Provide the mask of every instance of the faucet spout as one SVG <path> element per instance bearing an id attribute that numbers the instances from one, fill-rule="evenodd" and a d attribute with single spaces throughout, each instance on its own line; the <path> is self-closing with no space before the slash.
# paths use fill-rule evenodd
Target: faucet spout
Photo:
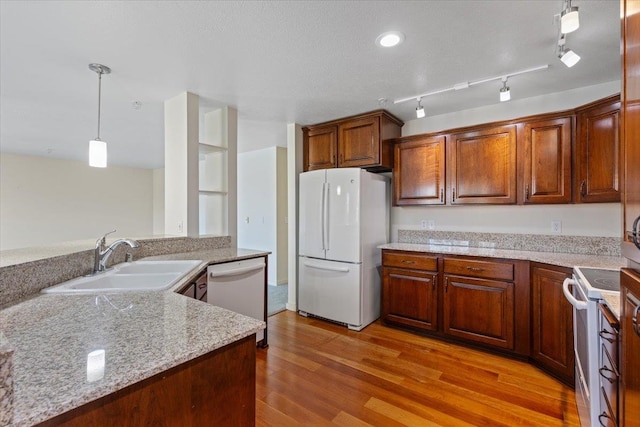
<path id="1" fill-rule="evenodd" d="M 106 271 L 106 263 L 113 252 L 119 245 L 125 244 L 132 248 L 139 248 L 140 246 L 139 242 L 133 239 L 119 239 L 113 242 L 110 246 L 105 248 L 106 244 L 106 236 L 111 233 L 115 232 L 115 229 L 113 231 L 104 235 L 96 241 L 94 264 L 94 268 L 92 274 L 93 275 Z"/>

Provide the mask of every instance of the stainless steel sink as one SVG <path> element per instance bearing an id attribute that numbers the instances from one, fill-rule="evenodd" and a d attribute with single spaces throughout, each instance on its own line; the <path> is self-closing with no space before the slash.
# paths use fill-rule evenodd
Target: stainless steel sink
<path id="1" fill-rule="evenodd" d="M 46 288 L 40 292 L 44 293 L 88 293 L 111 292 L 144 291 L 159 291 L 168 289 L 203 262 L 199 260 L 181 260 L 179 261 L 140 261 L 118 264 L 112 269 L 98 275 L 76 278 L 52 287 Z"/>

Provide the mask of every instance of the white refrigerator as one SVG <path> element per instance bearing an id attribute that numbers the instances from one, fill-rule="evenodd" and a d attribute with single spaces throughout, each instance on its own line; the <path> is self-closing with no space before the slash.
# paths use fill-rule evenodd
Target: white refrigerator
<path id="1" fill-rule="evenodd" d="M 299 230 L 300 236 L 298 305 L 299 313 L 305 316 L 310 315 L 346 324 L 348 328 L 359 331 L 380 316 L 380 251 L 377 246 L 388 242 L 389 180 L 384 176 L 371 173 L 359 168 L 337 168 L 306 172 L 299 175 Z"/>

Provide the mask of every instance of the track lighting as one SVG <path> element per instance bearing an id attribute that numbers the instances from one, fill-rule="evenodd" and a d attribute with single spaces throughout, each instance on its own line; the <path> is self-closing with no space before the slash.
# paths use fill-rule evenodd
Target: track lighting
<path id="1" fill-rule="evenodd" d="M 417 100 L 419 105 L 416 109 L 416 116 L 419 118 L 425 117 L 425 113 L 423 108 L 421 105 L 421 98 L 452 91 L 464 90 L 476 85 L 494 81 L 497 80 L 503 80 L 504 84 L 502 89 L 500 91 L 500 97 L 501 101 L 506 101 L 510 99 L 510 94 L 509 87 L 506 86 L 506 80 L 511 77 L 536 71 L 548 69 L 550 64 L 545 64 L 540 66 L 508 73 L 497 76 L 471 81 L 468 81 L 456 84 L 450 87 L 436 90 L 404 98 L 397 99 L 393 101 L 394 104 L 398 104 L 410 101 Z M 507 97 L 506 100 L 502 98 Z"/>
<path id="2" fill-rule="evenodd" d="M 566 0 L 566 7 L 561 13 L 560 24 L 561 22 L 561 32 L 564 34 L 571 33 L 579 28 L 579 16 L 578 7 L 571 7 L 571 0 Z"/>
<path id="3" fill-rule="evenodd" d="M 506 77 L 502 79 L 503 85 L 499 92 L 500 101 L 502 102 L 509 101 L 510 99 L 510 89 L 507 85 L 507 79 Z"/>
<path id="4" fill-rule="evenodd" d="M 107 146 L 106 142 L 100 139 L 100 116 L 101 108 L 100 110 L 101 100 L 101 80 L 102 74 L 108 74 L 112 71 L 109 67 L 99 64 L 93 63 L 88 65 L 90 69 L 98 74 L 99 79 L 98 100 L 98 122 L 97 137 L 93 140 L 90 141 L 89 150 L 89 165 L 93 167 L 101 167 L 103 168 L 107 166 Z"/>
<path id="5" fill-rule="evenodd" d="M 421 98 L 419 97 L 417 98 L 418 104 L 418 105 L 416 108 L 416 114 L 417 118 L 423 118 L 425 117 L 425 113 L 424 109 L 421 105 Z"/>

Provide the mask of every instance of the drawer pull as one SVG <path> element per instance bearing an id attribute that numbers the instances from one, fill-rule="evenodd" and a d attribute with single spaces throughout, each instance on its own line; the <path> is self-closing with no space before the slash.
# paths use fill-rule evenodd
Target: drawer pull
<path id="1" fill-rule="evenodd" d="M 640 336 L 640 326 L 638 320 L 638 316 L 640 309 L 640 305 L 637 305 L 633 311 L 632 320 L 633 329 L 636 334 L 636 335 Z"/>
<path id="2" fill-rule="evenodd" d="M 442 188 L 440 192 L 440 202 L 443 203 L 444 201 L 444 189 Z"/>
<path id="3" fill-rule="evenodd" d="M 479 272 L 485 271 L 484 270 L 484 269 L 479 267 L 475 267 L 467 266 L 466 269 L 470 271 Z"/>
<path id="4" fill-rule="evenodd" d="M 616 335 L 613 333 L 609 331 L 605 330 L 601 330 L 599 333 L 599 336 L 603 339 L 611 343 L 614 343 L 616 339 Z"/>
<path id="5" fill-rule="evenodd" d="M 615 372 L 606 366 L 601 367 L 599 370 L 600 375 L 611 383 L 613 383 L 617 380 L 617 376 L 616 372 Z M 610 373 L 611 377 L 606 374 Z"/>
<path id="6" fill-rule="evenodd" d="M 607 421 L 603 422 L 602 418 L 608 419 L 613 421 L 613 419 L 605 412 L 604 412 L 598 416 L 598 420 L 601 426 L 606 427 L 610 424 L 606 422 Z"/>
<path id="7" fill-rule="evenodd" d="M 416 264 L 416 261 L 406 260 L 405 260 L 400 261 L 404 264 Z"/>

